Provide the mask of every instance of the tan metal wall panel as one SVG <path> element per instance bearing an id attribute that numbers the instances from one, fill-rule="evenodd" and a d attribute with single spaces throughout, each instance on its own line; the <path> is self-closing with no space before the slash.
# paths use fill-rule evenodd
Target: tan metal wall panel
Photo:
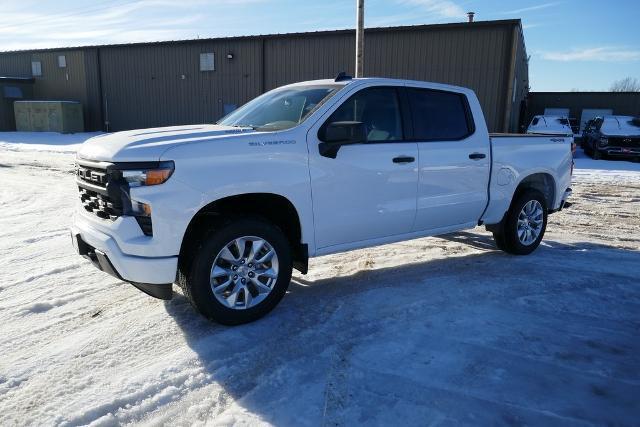
<path id="1" fill-rule="evenodd" d="M 35 80 L 34 89 L 34 96 L 39 99 L 46 100 L 59 100 L 78 101 L 86 104 L 86 89 L 84 56 L 84 52 L 80 50 L 72 51 L 44 52 L 37 52 L 33 54 L 31 60 L 41 62 L 42 72 L 42 76 L 34 76 Z M 66 59 L 66 67 L 62 68 L 58 66 L 58 55 L 64 55 Z"/>
<path id="2" fill-rule="evenodd" d="M 79 48 L 68 54 L 68 69 L 75 68 L 75 63 L 84 63 L 84 73 L 72 71 L 69 81 L 52 66 L 62 50 L 9 53 L 0 55 L 0 70 L 17 70 L 29 76 L 31 72 L 31 55 L 43 60 L 43 77 L 36 82 L 36 95 L 50 99 L 59 95 L 88 104 L 85 113 L 88 128 L 99 126 L 102 118 L 109 121 L 111 130 L 215 121 L 223 115 L 225 104 L 240 105 L 265 91 L 287 83 L 320 78 L 331 78 L 341 71 L 354 74 L 355 31 L 338 31 L 267 36 Z M 504 21 L 492 23 L 454 24 L 366 30 L 364 71 L 367 76 L 406 78 L 453 84 L 472 88 L 478 94 L 490 131 L 503 131 L 506 114 L 511 111 L 508 121 L 513 123 L 518 110 L 514 106 L 522 96 L 523 82 L 528 83 L 526 57 L 523 41 L 519 40 L 515 71 L 517 77 L 516 102 L 510 104 L 509 85 L 513 83 L 510 73 L 513 44 L 513 29 L 519 25 L 518 21 Z M 215 52 L 216 71 L 199 72 L 199 53 Z M 228 52 L 233 53 L 234 59 L 225 58 Z"/>
<path id="3" fill-rule="evenodd" d="M 0 53 L 0 76 L 11 77 L 31 77 L 31 52 L 8 52 L 6 53 Z"/>
<path id="4" fill-rule="evenodd" d="M 507 99 L 505 95 L 510 53 L 512 25 L 500 25 L 494 27 L 480 26 L 428 29 L 413 29 L 385 31 L 365 31 L 365 57 L 364 72 L 366 76 L 402 78 L 437 82 L 470 87 L 476 92 L 484 110 L 490 131 L 501 130 Z M 355 31 L 336 34 L 313 34 L 267 39 L 265 51 L 266 89 L 298 81 L 333 77 L 340 71 L 353 73 L 355 37 Z"/>
<path id="5" fill-rule="evenodd" d="M 102 48 L 100 54 L 103 102 L 106 106 L 103 113 L 110 123 L 110 130 L 130 129 L 137 127 L 151 127 L 172 124 L 212 123 L 223 115 L 224 104 L 243 104 L 261 93 L 261 40 L 221 40 L 187 44 Z M 215 71 L 200 71 L 200 53 L 215 53 Z M 227 59 L 227 53 L 233 54 L 233 59 Z"/>
<path id="6" fill-rule="evenodd" d="M 311 35 L 288 37 L 269 38 L 265 40 L 265 82 L 266 90 L 294 82 L 335 77 L 341 70 L 353 75 L 355 64 L 355 31 L 350 34 L 333 34 L 317 36 Z"/>

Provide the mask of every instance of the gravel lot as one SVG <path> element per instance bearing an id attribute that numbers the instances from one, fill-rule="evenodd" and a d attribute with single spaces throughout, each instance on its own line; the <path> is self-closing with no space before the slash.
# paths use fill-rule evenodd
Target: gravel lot
<path id="1" fill-rule="evenodd" d="M 73 253 L 67 229 L 77 194 L 72 173 L 74 141 L 56 140 L 56 146 L 21 144 L 20 134 L 0 134 L 0 349 L 0 425 L 214 424 L 339 425 L 511 424 L 518 425 L 639 425 L 640 408 L 640 165 L 624 161 L 593 161 L 578 155 L 572 208 L 551 216 L 544 244 L 530 257 L 512 257 L 495 250 L 490 235 L 481 228 L 440 238 L 429 238 L 314 259 L 309 276 L 296 275 L 287 296 L 271 315 L 253 324 L 230 328 L 206 322 L 195 314 L 180 293 L 170 302 L 155 300 L 101 272 Z"/>

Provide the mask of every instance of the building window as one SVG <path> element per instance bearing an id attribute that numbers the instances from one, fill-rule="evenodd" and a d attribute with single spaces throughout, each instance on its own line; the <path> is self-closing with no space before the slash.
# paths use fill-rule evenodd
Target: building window
<path id="1" fill-rule="evenodd" d="M 40 61 L 32 61 L 31 66 L 32 64 L 32 75 L 35 76 L 42 76 L 42 66 Z"/>
<path id="2" fill-rule="evenodd" d="M 64 55 L 59 55 L 58 58 L 58 67 L 61 68 L 66 68 L 66 56 Z"/>
<path id="3" fill-rule="evenodd" d="M 215 71 L 215 57 L 214 53 L 201 53 L 200 56 L 200 71 Z"/>

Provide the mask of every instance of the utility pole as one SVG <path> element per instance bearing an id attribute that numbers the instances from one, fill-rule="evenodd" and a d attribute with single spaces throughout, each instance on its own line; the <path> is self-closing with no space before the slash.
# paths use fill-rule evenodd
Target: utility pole
<path id="1" fill-rule="evenodd" d="M 355 76 L 356 78 L 363 77 L 364 53 L 364 0 L 356 0 L 357 12 L 356 42 L 356 53 Z"/>

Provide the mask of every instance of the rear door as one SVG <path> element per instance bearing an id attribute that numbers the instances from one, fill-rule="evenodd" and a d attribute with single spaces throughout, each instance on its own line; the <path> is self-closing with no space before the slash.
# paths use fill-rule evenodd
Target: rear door
<path id="1" fill-rule="evenodd" d="M 488 188 L 491 158 L 488 137 L 484 123 L 477 131 L 467 97 L 464 93 L 415 87 L 407 87 L 407 95 L 411 109 L 413 139 L 418 143 L 419 159 L 419 177 L 417 211 L 414 231 L 422 231 L 461 227 L 477 222 L 485 208 L 488 198 Z"/>

